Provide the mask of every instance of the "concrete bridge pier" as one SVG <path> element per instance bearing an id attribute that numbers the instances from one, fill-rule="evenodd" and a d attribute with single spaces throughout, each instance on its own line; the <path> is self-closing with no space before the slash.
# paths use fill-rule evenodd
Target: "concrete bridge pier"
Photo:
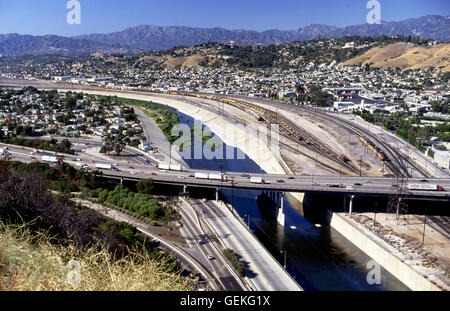
<path id="1" fill-rule="evenodd" d="M 353 210 L 353 203 L 355 196 L 356 195 L 351 195 L 350 198 L 349 210 L 349 214 L 351 217 Z"/>
<path id="2" fill-rule="evenodd" d="M 187 191 L 187 185 L 184 185 L 183 188 L 183 192 L 186 193 Z"/>
<path id="3" fill-rule="evenodd" d="M 285 222 L 284 205 L 284 199 L 285 193 L 279 193 L 278 191 L 279 202 L 279 206 L 277 214 L 277 221 L 280 225 L 284 227 L 285 226 Z"/>
<path id="4" fill-rule="evenodd" d="M 219 190 L 221 189 L 217 188 L 215 190 L 216 202 L 219 202 Z"/>

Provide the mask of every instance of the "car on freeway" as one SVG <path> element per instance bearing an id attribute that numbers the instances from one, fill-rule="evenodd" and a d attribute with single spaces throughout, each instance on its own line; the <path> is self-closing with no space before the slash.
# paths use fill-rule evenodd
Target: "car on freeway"
<path id="1" fill-rule="evenodd" d="M 397 184 L 392 184 L 392 187 L 397 188 L 399 188 L 401 186 Z"/>
<path id="2" fill-rule="evenodd" d="M 131 171 L 130 174 L 134 175 L 137 174 L 135 171 Z"/>
<path id="3" fill-rule="evenodd" d="M 423 180 L 420 180 L 420 182 L 427 182 L 429 181 L 425 179 L 421 179 Z"/>
<path id="4" fill-rule="evenodd" d="M 210 255 L 207 256 L 209 260 L 213 260 L 216 258 L 214 256 Z"/>
<path id="5" fill-rule="evenodd" d="M 131 169 L 135 169 L 134 166 L 130 166 L 127 168 Z"/>
<path id="6" fill-rule="evenodd" d="M 157 176 L 159 174 L 152 172 L 154 173 L 151 173 L 152 176 Z"/>
<path id="7" fill-rule="evenodd" d="M 190 178 L 195 178 L 195 176 L 193 175 L 189 175 Z"/>
<path id="8" fill-rule="evenodd" d="M 360 183 L 355 183 L 354 186 L 358 187 L 362 187 L 364 185 Z"/>
<path id="9" fill-rule="evenodd" d="M 197 242 L 198 245 L 203 245 L 204 243 L 205 242 L 201 239 L 198 239 Z"/>
<path id="10" fill-rule="evenodd" d="M 312 186 L 320 186 L 320 184 L 316 182 L 312 184 L 314 185 Z"/>
<path id="11" fill-rule="evenodd" d="M 146 159 L 145 161 L 148 165 L 150 162 L 150 160 Z"/>
<path id="12" fill-rule="evenodd" d="M 279 183 L 284 183 L 284 180 L 280 180 L 282 179 L 276 181 Z"/>
<path id="13" fill-rule="evenodd" d="M 247 174 L 242 174 L 241 177 L 248 178 L 251 176 Z"/>
<path id="14" fill-rule="evenodd" d="M 294 178 L 296 177 L 290 177 L 287 179 L 292 180 L 296 179 Z"/>
<path id="15" fill-rule="evenodd" d="M 178 176 L 178 179 L 185 179 L 185 177 L 183 176 Z"/>
<path id="16" fill-rule="evenodd" d="M 340 188 L 340 185 L 326 185 L 330 188 Z"/>

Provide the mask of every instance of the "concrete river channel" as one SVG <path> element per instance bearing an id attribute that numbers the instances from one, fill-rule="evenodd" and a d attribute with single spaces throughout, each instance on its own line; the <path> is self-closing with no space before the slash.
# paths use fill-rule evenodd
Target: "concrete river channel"
<path id="1" fill-rule="evenodd" d="M 367 281 L 367 276 L 370 270 L 367 266 L 372 259 L 328 225 L 316 226 L 308 216 L 304 216 L 302 204 L 294 199 L 288 199 L 285 208 L 286 219 L 285 227 L 280 226 L 275 218 L 265 213 L 264 203 L 258 204 L 256 198 L 262 193 L 258 191 L 240 190 L 223 190 L 221 195 L 229 202 L 233 202 L 233 206 L 235 210 L 245 222 L 250 224 L 251 229 L 260 241 L 280 263 L 283 267 L 286 259 L 286 269 L 306 291 L 406 291 L 410 289 L 402 283 L 386 270 L 381 267 L 381 284 L 370 285 Z M 206 160 L 184 159 L 192 170 L 199 169 L 260 174 L 264 173 L 258 165 L 246 156 L 246 159 L 222 160 Z M 189 116 L 182 115 L 183 122 L 190 124 L 193 120 Z"/>

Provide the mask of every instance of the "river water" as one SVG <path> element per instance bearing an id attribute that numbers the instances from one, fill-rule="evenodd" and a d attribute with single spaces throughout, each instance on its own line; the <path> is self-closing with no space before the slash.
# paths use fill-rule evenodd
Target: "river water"
<path id="1" fill-rule="evenodd" d="M 286 222 L 285 227 L 280 226 L 274 218 L 262 213 L 255 198 L 262 193 L 260 191 L 238 190 L 223 190 L 222 194 L 228 201 L 233 203 L 233 207 L 246 223 L 250 222 L 250 227 L 261 242 L 282 265 L 286 262 L 286 269 L 305 290 L 313 291 L 320 290 L 363 291 L 401 291 L 410 289 L 381 267 L 381 283 L 372 285 L 367 280 L 367 276 L 373 266 L 368 267 L 368 263 L 373 260 L 333 229 L 328 226 L 317 227 L 308 219 L 303 216 L 303 206 L 296 200 L 285 200 L 285 208 Z M 241 160 L 231 159 L 209 160 L 201 159 L 193 160 L 185 158 L 186 163 L 193 169 L 215 170 L 228 172 L 265 173 L 254 161 L 247 157 Z M 193 122 L 190 117 L 182 115 L 183 122 Z M 290 226 L 296 226 L 293 231 Z"/>

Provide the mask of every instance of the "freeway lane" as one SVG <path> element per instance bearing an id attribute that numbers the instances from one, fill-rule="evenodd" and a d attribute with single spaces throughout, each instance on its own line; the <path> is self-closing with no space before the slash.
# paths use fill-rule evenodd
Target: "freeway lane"
<path id="1" fill-rule="evenodd" d="M 298 291 L 302 289 L 268 252 L 237 218 L 232 214 L 224 204 L 217 204 L 214 202 L 203 202 L 201 200 L 197 206 L 203 214 L 206 220 L 218 235 L 225 247 L 232 249 L 241 257 L 241 260 L 247 264 L 246 273 L 247 278 L 256 290 L 261 291 Z"/>
<path id="2" fill-rule="evenodd" d="M 397 188 L 392 186 L 395 182 L 392 178 L 358 177 L 307 176 L 258 174 L 252 175 L 261 177 L 267 182 L 264 184 L 252 184 L 248 177 L 244 177 L 241 173 L 233 172 L 227 172 L 228 179 L 233 181 L 224 182 L 212 180 L 197 179 L 193 177 L 195 172 L 190 170 L 186 170 L 182 172 L 172 171 L 161 171 L 148 164 L 143 165 L 139 164 L 135 165 L 131 169 L 124 160 L 125 163 L 119 167 L 120 171 L 116 172 L 112 171 L 103 171 L 104 176 L 133 180 L 146 179 L 150 178 L 158 182 L 183 186 L 183 185 L 214 188 L 229 188 L 289 192 L 317 192 L 340 193 L 367 195 L 388 195 L 397 191 Z M 416 197 L 432 197 L 450 199 L 450 179 L 427 179 L 429 184 L 437 184 L 443 187 L 447 191 L 410 191 L 409 194 Z M 9 152 L 16 157 L 16 161 L 31 162 L 30 148 L 13 147 L 9 145 Z M 91 170 L 95 170 L 95 164 L 91 162 L 93 157 L 85 155 L 67 155 L 64 160 L 75 167 L 77 158 L 81 159 L 89 166 Z M 422 179 L 407 179 L 411 183 L 420 183 Z M 39 162 L 42 155 L 46 154 L 50 155 L 53 153 L 41 153 L 43 154 L 34 155 Z M 196 170 L 198 172 L 212 172 Z M 101 162 L 105 163 L 104 158 Z M 341 183 L 343 187 L 340 188 Z M 359 184 L 363 186 L 354 185 Z"/>
<path id="3" fill-rule="evenodd" d="M 190 246 L 186 251 L 192 254 L 198 260 L 209 270 L 214 274 L 216 278 L 221 284 L 225 290 L 232 291 L 240 291 L 245 290 L 245 287 L 241 286 L 236 275 L 236 280 L 231 269 L 232 269 L 225 261 L 218 249 L 213 244 L 211 236 L 204 232 L 197 216 L 190 202 L 186 201 L 185 199 L 181 199 L 181 203 L 178 210 L 182 216 L 183 227 L 181 229 L 186 235 L 187 240 Z M 214 256 L 210 260 L 209 256 Z M 202 241 L 200 244 L 198 240 Z"/>

